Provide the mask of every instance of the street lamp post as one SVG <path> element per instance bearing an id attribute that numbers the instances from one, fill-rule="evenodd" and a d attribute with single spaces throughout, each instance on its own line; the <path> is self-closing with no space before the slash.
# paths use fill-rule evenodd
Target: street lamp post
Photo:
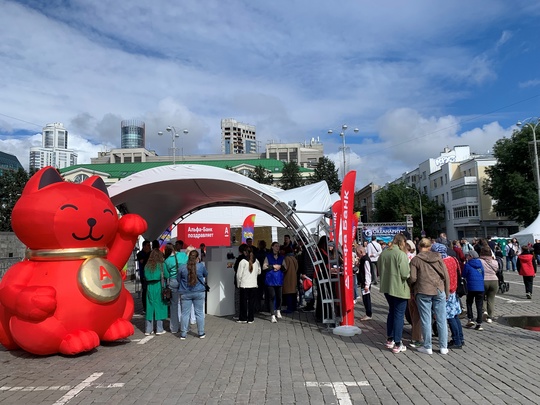
<path id="1" fill-rule="evenodd" d="M 420 191 L 415 188 L 407 186 L 405 187 L 408 189 L 414 190 L 418 195 L 419 197 L 420 215 L 421 219 L 421 235 L 422 237 L 424 232 L 423 213 L 422 204 L 421 195 Z"/>
<path id="2" fill-rule="evenodd" d="M 540 123 L 540 118 L 536 117 L 528 118 L 522 122 L 518 121 L 516 125 L 519 127 L 522 126 L 524 127 L 529 126 L 531 129 L 533 134 L 534 152 L 534 162 L 535 166 L 536 178 L 538 197 L 538 208 L 540 211 L 540 172 L 538 158 L 538 153 L 536 137 L 536 129 Z"/>
<path id="3" fill-rule="evenodd" d="M 347 124 L 343 124 L 339 135 L 342 137 L 342 141 L 343 165 L 343 170 L 342 175 L 343 179 L 344 179 L 346 172 L 346 147 L 345 136 L 345 132 L 348 128 Z M 333 134 L 333 130 L 331 128 L 329 131 L 328 129 L 328 134 Z M 357 133 L 359 132 L 359 128 L 354 128 L 354 132 Z"/>
<path id="4" fill-rule="evenodd" d="M 173 164 L 176 164 L 176 144 L 175 146 L 176 138 L 180 138 L 180 134 L 179 134 L 174 126 L 167 126 L 166 131 L 171 133 L 172 140 L 173 160 Z M 189 131 L 186 129 L 182 130 L 183 134 L 187 134 Z M 158 133 L 159 137 L 163 135 L 163 131 L 159 131 Z M 182 149 L 182 160 L 184 159 L 183 148 Z"/>

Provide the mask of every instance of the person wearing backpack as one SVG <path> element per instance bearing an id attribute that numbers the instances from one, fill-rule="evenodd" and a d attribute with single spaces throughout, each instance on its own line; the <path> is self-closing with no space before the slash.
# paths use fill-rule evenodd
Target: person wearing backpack
<path id="1" fill-rule="evenodd" d="M 516 272 L 517 264 L 517 258 L 518 250 L 519 246 L 516 239 L 514 238 L 510 240 L 509 239 L 505 248 L 506 256 L 506 270 L 510 272 L 510 264 L 511 262 L 512 271 Z"/>

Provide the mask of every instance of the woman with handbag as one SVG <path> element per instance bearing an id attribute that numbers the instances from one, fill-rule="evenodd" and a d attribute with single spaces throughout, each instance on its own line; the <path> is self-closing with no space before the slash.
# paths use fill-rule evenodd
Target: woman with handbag
<path id="1" fill-rule="evenodd" d="M 236 274 L 237 282 L 240 294 L 240 300 L 239 319 L 236 323 L 248 323 L 250 324 L 254 322 L 254 314 L 255 302 L 257 298 L 257 277 L 261 272 L 261 268 L 259 262 L 255 257 L 253 253 L 252 247 L 248 246 L 245 253 L 245 257 L 239 262 L 238 270 Z"/>
<path id="2" fill-rule="evenodd" d="M 177 277 L 178 270 L 181 264 L 187 264 L 187 254 L 183 252 L 177 252 L 172 244 L 168 243 L 165 248 L 164 252 L 165 262 L 165 266 L 169 274 L 168 284 L 171 290 L 170 315 L 170 333 L 178 333 L 179 329 L 179 322 L 181 310 L 178 289 L 179 285 Z"/>
<path id="3" fill-rule="evenodd" d="M 154 319 L 156 322 L 156 335 L 161 335 L 166 333 L 163 327 L 163 320 L 167 318 L 168 312 L 168 305 L 163 301 L 162 290 L 166 284 L 166 279 L 170 276 L 164 265 L 164 257 L 162 252 L 158 249 L 153 249 L 144 268 L 144 272 L 147 283 L 146 306 L 146 316 L 145 335 L 150 335 L 154 333 Z"/>
<path id="4" fill-rule="evenodd" d="M 179 290 L 181 305 L 180 340 L 185 340 L 188 332 L 191 308 L 194 308 L 199 338 L 205 338 L 204 321 L 205 323 L 204 312 L 204 305 L 206 290 L 206 285 L 205 281 L 208 274 L 204 264 L 199 261 L 199 254 L 197 250 L 191 250 L 188 255 L 188 263 L 181 265 L 178 274 Z"/>

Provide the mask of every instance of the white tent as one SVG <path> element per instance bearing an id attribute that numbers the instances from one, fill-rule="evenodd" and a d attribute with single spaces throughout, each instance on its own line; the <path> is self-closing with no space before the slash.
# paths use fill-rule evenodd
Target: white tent
<path id="1" fill-rule="evenodd" d="M 256 220 L 257 225 L 283 226 L 301 230 L 304 224 L 308 230 L 313 229 L 335 200 L 330 195 L 325 181 L 291 190 L 283 191 L 274 187 L 262 185 L 242 175 L 228 170 L 202 165 L 168 165 L 145 170 L 132 175 L 110 186 L 108 190 L 114 204 L 126 212 L 137 213 L 148 221 L 148 230 L 143 236 L 148 239 L 155 239 L 170 225 L 180 218 L 186 221 L 205 223 L 229 223 L 233 225 L 241 225 L 247 214 L 260 212 L 260 216 Z M 290 208 L 295 202 L 298 213 L 293 213 Z M 248 207 L 238 211 L 239 206 Z"/>
<path id="2" fill-rule="evenodd" d="M 521 246 L 523 246 L 529 243 L 534 244 L 537 239 L 540 239 L 540 212 L 538 216 L 534 222 L 524 229 L 516 233 L 511 235 L 512 238 L 516 238 Z"/>

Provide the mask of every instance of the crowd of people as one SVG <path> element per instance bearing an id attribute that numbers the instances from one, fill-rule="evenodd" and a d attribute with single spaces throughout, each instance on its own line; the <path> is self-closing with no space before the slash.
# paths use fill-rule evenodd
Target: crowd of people
<path id="1" fill-rule="evenodd" d="M 526 299 L 532 299 L 533 283 L 540 254 L 540 239 L 534 245 L 520 246 L 516 239 L 510 239 L 503 246 L 489 238 L 474 238 L 470 243 L 466 239 L 449 241 L 443 232 L 436 240 L 428 238 L 412 240 L 400 232 L 389 244 L 374 238 L 361 244 L 354 243 L 353 256 L 354 303 L 362 301 L 365 312 L 360 321 L 372 320 L 371 287 L 377 283 L 388 304 L 386 327 L 386 346 L 396 354 L 408 349 L 403 342 L 404 319 L 408 320 L 412 328 L 409 346 L 425 354 L 433 354 L 432 336 L 437 336 L 440 354 L 447 354 L 449 349 L 460 349 L 465 343 L 460 316 L 466 310 L 466 328 L 482 331 L 484 322 L 492 324 L 495 314 L 495 296 L 500 287 L 503 271 L 518 271 L 523 278 Z M 234 266 L 236 321 L 241 324 L 255 323 L 255 313 L 268 312 L 270 322 L 277 323 L 283 314 L 298 311 L 315 311 L 316 319 L 320 321 L 323 308 L 321 293 L 317 294 L 317 277 L 312 260 L 300 243 L 296 243 L 286 234 L 282 244 L 276 241 L 272 242 L 269 249 L 263 239 L 255 247 L 252 238 L 240 245 Z M 166 333 L 163 322 L 170 316 L 170 332 L 179 333 L 181 339 L 185 339 L 191 323 L 196 324 L 198 336 L 204 338 L 204 306 L 207 271 L 198 251 L 191 247 L 183 251 L 183 242 L 179 240 L 173 245 L 168 243 L 162 253 L 157 242 L 145 241 L 137 257 L 139 263 L 143 309 L 146 318 L 145 333 L 160 335 Z M 319 239 L 317 259 L 330 267 L 330 257 L 342 264 L 341 255 L 328 245 L 328 238 L 324 236 Z M 163 302 L 162 291 L 164 284 L 171 289 L 170 302 Z M 457 294 L 462 279 L 466 281 L 467 291 Z M 205 247 L 201 246 L 201 255 L 205 255 Z"/>

